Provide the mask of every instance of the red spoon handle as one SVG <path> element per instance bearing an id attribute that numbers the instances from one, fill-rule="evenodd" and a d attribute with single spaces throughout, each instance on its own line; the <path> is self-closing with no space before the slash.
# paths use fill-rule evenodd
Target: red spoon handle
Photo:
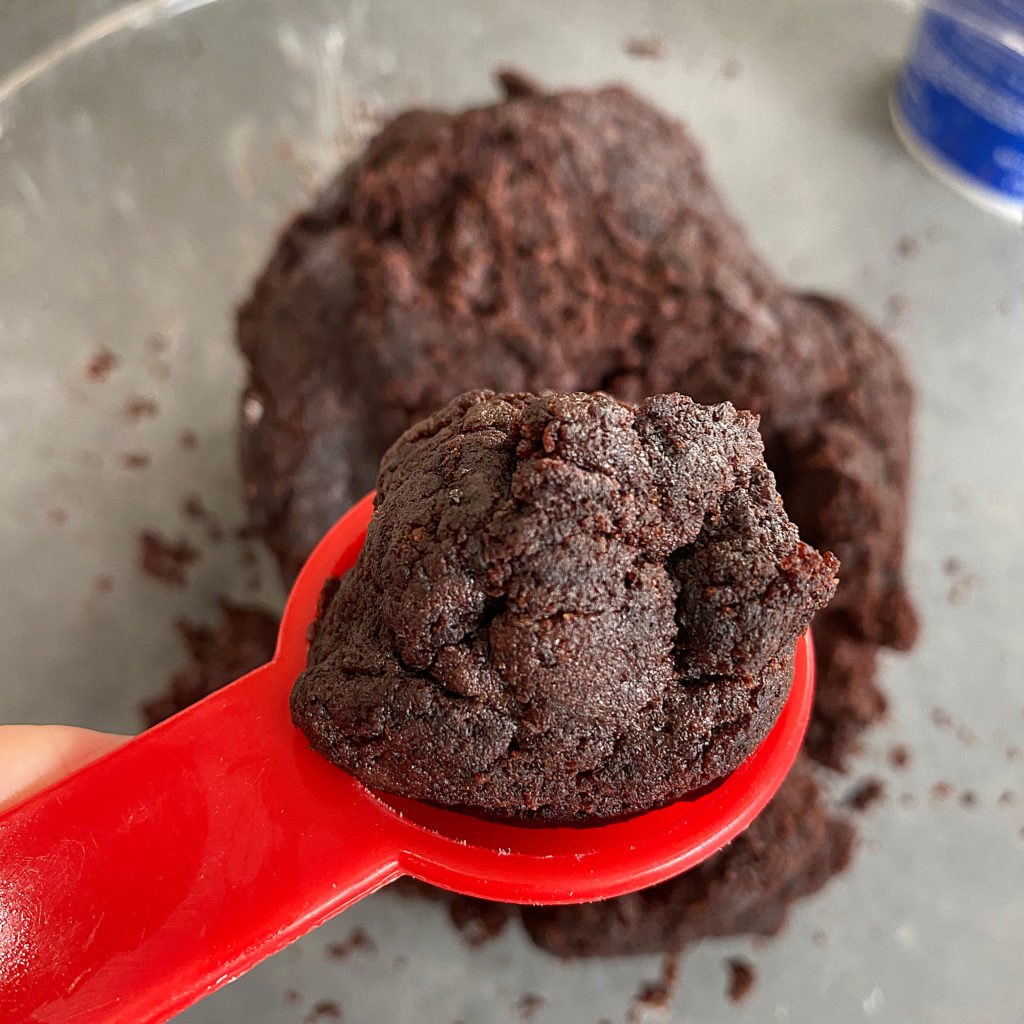
<path id="1" fill-rule="evenodd" d="M 356 782 L 307 750 L 305 739 L 291 726 L 285 701 L 293 671 L 276 661 L 218 692 L 0 817 L 0 1021 L 23 1024 L 142 1024 L 164 1020 L 399 874 L 397 825 Z"/>
<path id="2" fill-rule="evenodd" d="M 373 508 L 369 495 L 329 530 L 302 570 L 284 612 L 277 654 L 271 664 L 234 683 L 0 817 L 0 1024 L 151 1024 L 165 1019 L 235 977 L 343 908 L 402 873 L 469 895 L 522 903 L 567 903 L 611 897 L 665 880 L 703 860 L 744 828 L 770 799 L 792 765 L 807 726 L 813 695 L 813 654 L 809 635 L 797 644 L 792 692 L 768 737 L 748 759 L 712 790 L 631 819 L 583 828 L 525 828 L 486 821 L 390 797 L 387 806 L 310 748 L 288 718 L 287 692 L 305 662 L 305 638 L 325 578 L 345 572 L 357 558 Z"/>

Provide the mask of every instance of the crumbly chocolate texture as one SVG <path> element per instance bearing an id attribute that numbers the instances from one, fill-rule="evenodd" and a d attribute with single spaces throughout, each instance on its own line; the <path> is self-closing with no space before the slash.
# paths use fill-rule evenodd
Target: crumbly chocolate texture
<path id="1" fill-rule="evenodd" d="M 661 806 L 730 773 L 767 734 L 788 694 L 796 640 L 836 588 L 837 560 L 800 542 L 765 465 L 755 417 L 729 405 L 703 406 L 682 395 L 654 396 L 632 407 L 603 394 L 532 395 L 468 392 L 404 434 L 382 459 L 374 512 L 358 562 L 343 578 L 327 581 L 306 665 L 291 695 L 292 716 L 317 750 L 373 788 L 492 816 L 565 821 L 622 816 Z"/>
<path id="2" fill-rule="evenodd" d="M 546 94 L 522 75 L 505 74 L 506 101 L 457 114 L 418 109 L 396 117 L 287 229 L 239 315 L 238 337 L 250 371 L 243 407 L 242 461 L 250 518 L 277 554 L 288 581 L 328 527 L 373 485 L 378 460 L 400 433 L 466 389 L 606 391 L 629 401 L 678 390 L 706 403 L 726 401 L 759 413 L 769 461 L 790 514 L 809 543 L 838 553 L 845 576 L 818 642 L 819 696 L 807 750 L 823 762 L 839 767 L 885 703 L 874 682 L 877 647 L 909 648 L 917 628 L 902 576 L 910 443 L 911 388 L 889 341 L 842 301 L 791 292 L 762 263 L 711 187 L 698 149 L 685 130 L 622 87 Z"/>
<path id="3" fill-rule="evenodd" d="M 185 668 L 173 676 L 165 693 L 145 703 L 142 708 L 146 726 L 152 726 L 271 660 L 275 649 L 278 632 L 278 621 L 276 617 L 257 607 L 240 605 L 224 600 L 221 604 L 221 616 L 217 626 L 211 627 L 183 620 L 177 624 L 190 659 Z"/>

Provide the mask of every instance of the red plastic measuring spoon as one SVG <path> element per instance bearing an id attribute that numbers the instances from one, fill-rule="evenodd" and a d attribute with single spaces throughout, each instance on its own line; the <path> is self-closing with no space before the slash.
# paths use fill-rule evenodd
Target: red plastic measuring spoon
<path id="1" fill-rule="evenodd" d="M 792 765 L 807 725 L 813 690 L 813 655 L 808 635 L 798 645 L 792 694 L 768 738 L 739 769 L 704 795 L 629 820 L 586 828 L 530 828 L 494 823 L 396 798 L 379 797 L 314 752 L 290 721 L 287 703 L 290 687 L 305 661 L 306 635 L 324 579 L 351 567 L 361 548 L 373 505 L 368 497 L 335 525 L 308 560 L 290 596 L 273 661 L 161 724 L 0 817 L 0 1020 L 7 1024 L 144 1024 L 166 1020 L 357 900 L 403 874 L 474 896 L 520 903 L 567 903 L 611 897 L 656 883 L 692 867 L 740 832 L 766 804 Z"/>

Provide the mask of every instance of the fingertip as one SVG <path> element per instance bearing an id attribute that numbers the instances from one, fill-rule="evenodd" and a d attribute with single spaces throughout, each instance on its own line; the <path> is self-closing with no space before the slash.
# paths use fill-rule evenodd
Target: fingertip
<path id="1" fill-rule="evenodd" d="M 0 725 L 0 811 L 8 809 L 126 742 L 130 737 L 67 726 L 46 726 Z"/>

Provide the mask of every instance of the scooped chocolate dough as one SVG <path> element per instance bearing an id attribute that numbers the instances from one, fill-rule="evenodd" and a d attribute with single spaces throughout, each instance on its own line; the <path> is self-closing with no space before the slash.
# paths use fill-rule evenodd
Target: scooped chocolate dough
<path id="1" fill-rule="evenodd" d="M 658 807 L 729 773 L 764 739 L 788 695 L 796 639 L 835 590 L 838 561 L 800 542 L 765 465 L 756 417 L 725 404 L 705 407 L 682 395 L 654 396 L 634 407 L 603 394 L 533 395 L 477 391 L 462 396 L 404 434 L 382 459 L 374 516 L 355 569 L 326 585 L 305 669 L 292 692 L 292 716 L 317 750 L 374 788 L 490 816 L 561 821 L 614 817 Z"/>
<path id="2" fill-rule="evenodd" d="M 460 393 L 480 386 L 500 391 L 605 391 L 633 403 L 651 394 L 682 392 L 704 403 L 727 401 L 758 413 L 769 459 L 790 514 L 810 544 L 835 551 L 844 565 L 843 584 L 818 626 L 819 690 L 807 746 L 814 757 L 838 767 L 885 703 L 874 681 L 878 646 L 909 647 L 917 629 L 901 576 L 908 479 L 911 391 L 897 352 L 879 332 L 841 301 L 792 292 L 766 268 L 713 189 L 697 146 L 683 128 L 623 88 L 545 93 L 520 76 L 504 76 L 505 101 L 459 113 L 415 109 L 395 117 L 287 229 L 239 316 L 238 340 L 250 368 L 243 408 L 242 463 L 251 521 L 277 554 L 288 582 L 328 527 L 372 486 L 380 457 L 400 433 Z"/>

